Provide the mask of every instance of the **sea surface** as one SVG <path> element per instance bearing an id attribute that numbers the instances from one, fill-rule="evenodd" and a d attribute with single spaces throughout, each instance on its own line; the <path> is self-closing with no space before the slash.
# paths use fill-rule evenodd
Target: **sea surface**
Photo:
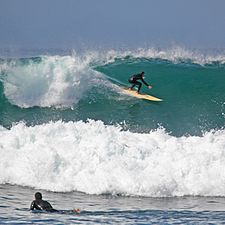
<path id="1" fill-rule="evenodd" d="M 60 51 L 32 51 L 17 55 L 0 54 L 0 207 L 0 224 L 73 224 L 98 224 L 225 224 L 225 52 L 204 52 L 176 47 L 169 49 L 157 49 L 153 48 L 126 50 Z M 128 86 L 128 77 L 145 70 L 145 80 L 154 87 L 149 90 L 144 84 L 141 91 L 163 99 L 163 102 L 152 102 L 134 98 L 123 93 L 122 87 Z M 49 201 L 60 212 L 54 213 L 28 211 L 36 191 L 42 192 L 43 198 Z M 72 208 L 81 208 L 81 214 L 71 213 Z"/>

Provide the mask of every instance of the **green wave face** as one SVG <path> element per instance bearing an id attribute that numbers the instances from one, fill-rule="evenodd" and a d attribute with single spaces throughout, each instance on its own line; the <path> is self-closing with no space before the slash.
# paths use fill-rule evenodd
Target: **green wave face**
<path id="1" fill-rule="evenodd" d="M 101 61 L 84 58 L 77 58 L 73 56 L 42 56 L 36 58 L 5 60 L 1 60 L 0 89 L 0 124 L 6 127 L 11 127 L 14 122 L 24 121 L 29 125 L 35 125 L 57 120 L 74 121 L 91 119 L 100 120 L 108 124 L 121 124 L 124 129 L 140 132 L 148 132 L 161 126 L 174 135 L 178 136 L 185 135 L 200 135 L 204 132 L 214 129 L 223 129 L 225 118 L 225 67 L 223 63 L 217 62 L 206 63 L 202 65 L 191 60 L 179 60 L 175 62 L 167 59 L 155 58 L 122 56 L 109 61 Z M 150 90 L 143 85 L 142 91 L 149 94 L 163 99 L 163 102 L 156 103 L 137 99 L 124 95 L 118 87 L 129 85 L 127 79 L 133 74 L 138 73 L 145 70 L 145 80 L 154 87 Z"/>

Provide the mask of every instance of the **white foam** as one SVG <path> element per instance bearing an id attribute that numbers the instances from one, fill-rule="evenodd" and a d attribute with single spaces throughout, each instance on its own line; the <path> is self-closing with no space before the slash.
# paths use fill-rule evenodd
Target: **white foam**
<path id="1" fill-rule="evenodd" d="M 36 62 L 30 59 L 28 64 L 15 63 L 15 65 L 9 64 L 7 71 L 7 76 L 3 79 L 4 85 L 4 91 L 6 96 L 10 101 L 11 103 L 25 108 L 35 106 L 47 107 L 52 106 L 71 106 L 84 97 L 88 90 L 98 83 L 102 79 L 103 79 L 99 73 L 90 69 L 87 65 L 89 64 L 89 58 L 82 58 L 75 56 L 47 56 L 41 57 L 41 62 L 36 63 Z"/>
<path id="2" fill-rule="evenodd" d="M 29 127 L 22 123 L 15 125 L 9 130 L 0 127 L 0 184 L 7 183 L 27 186 L 54 191 L 79 191 L 91 194 L 116 193 L 127 195 L 156 196 L 169 196 L 198 195 L 205 196 L 225 196 L 225 130 L 207 133 L 202 137 L 183 137 L 179 138 L 171 136 L 161 129 L 144 134 L 122 131 L 120 127 L 104 125 L 101 121 L 77 122 L 70 122 L 66 123 L 60 121 Z"/>
<path id="3" fill-rule="evenodd" d="M 124 58 L 128 56 L 135 58 L 157 59 L 168 60 L 174 63 L 184 62 L 186 61 L 194 63 L 201 65 L 210 64 L 217 62 L 221 64 L 225 64 L 225 55 L 223 54 L 217 54 L 219 53 L 212 54 L 204 53 L 198 50 L 189 50 L 185 48 L 180 46 L 174 45 L 174 46 L 169 48 L 163 49 L 158 49 L 153 47 L 151 48 L 140 48 L 133 50 L 111 50 L 107 52 L 104 54 L 106 58 L 105 59 L 106 63 L 108 63 L 112 62 L 117 58 Z M 101 58 L 103 58 L 102 55 Z"/>

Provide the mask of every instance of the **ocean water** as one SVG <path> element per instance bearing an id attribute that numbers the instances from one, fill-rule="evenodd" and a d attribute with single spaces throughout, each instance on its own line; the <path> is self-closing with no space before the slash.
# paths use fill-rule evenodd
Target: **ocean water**
<path id="1" fill-rule="evenodd" d="M 0 204 L 0 223 L 29 223 L 68 224 L 72 223 L 145 224 L 173 223 L 180 224 L 207 223 L 224 224 L 225 192 L 225 57 L 223 53 L 206 53 L 177 48 L 164 50 L 152 49 L 93 51 L 65 53 L 59 52 L 44 54 L 35 52 L 15 57 L 1 57 L 0 62 L 0 186 L 1 191 Z M 142 91 L 163 99 L 163 102 L 152 102 L 141 100 L 125 95 L 121 90 L 121 86 L 127 86 L 129 75 L 145 71 L 145 80 L 154 87 L 150 90 L 143 86 Z M 50 201 L 55 208 L 61 210 L 59 213 L 29 212 L 29 206 L 34 194 L 37 190 L 43 192 L 44 198 Z M 75 215 L 68 211 L 77 207 L 81 209 L 81 214 Z"/>

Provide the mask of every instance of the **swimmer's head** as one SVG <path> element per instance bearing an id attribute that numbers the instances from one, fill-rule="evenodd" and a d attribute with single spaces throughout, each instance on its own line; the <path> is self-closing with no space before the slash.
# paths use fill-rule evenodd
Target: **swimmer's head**
<path id="1" fill-rule="evenodd" d="M 41 200 L 42 198 L 42 194 L 40 192 L 36 192 L 35 195 L 35 199 L 37 200 Z"/>

